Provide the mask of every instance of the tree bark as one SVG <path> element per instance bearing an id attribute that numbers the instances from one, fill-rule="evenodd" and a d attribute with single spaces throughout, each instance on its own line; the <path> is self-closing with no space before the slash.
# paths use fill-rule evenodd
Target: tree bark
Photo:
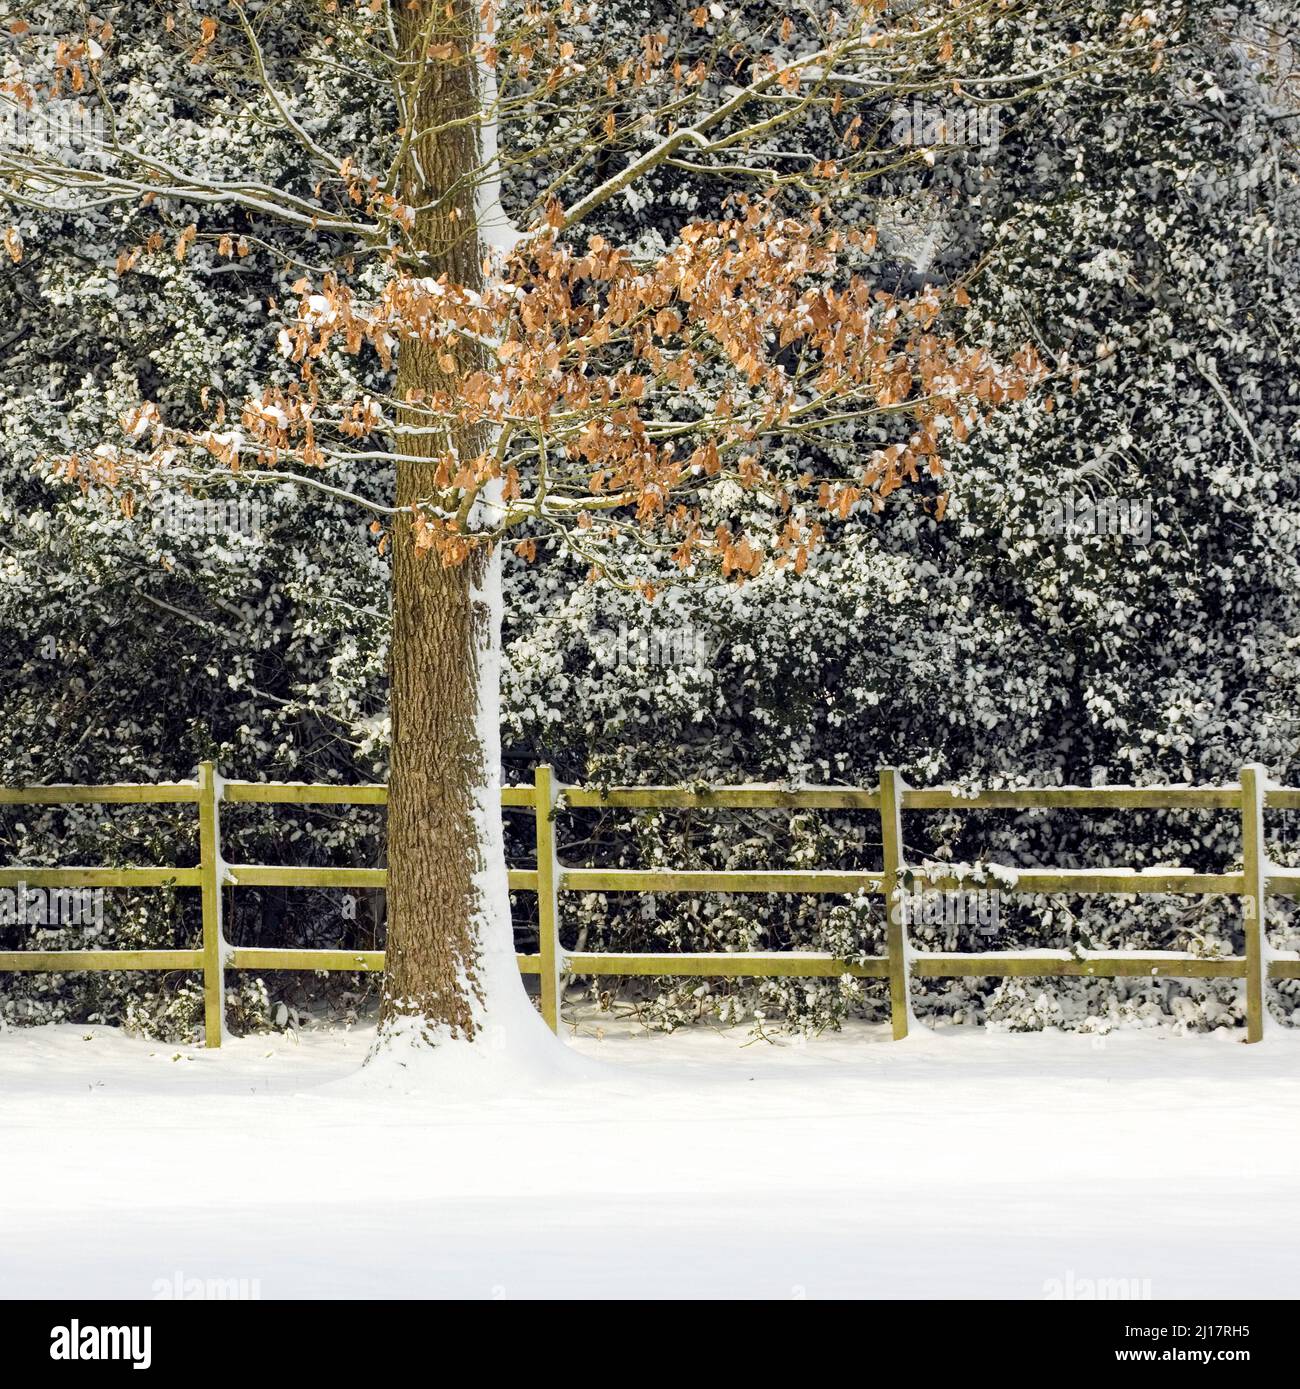
<path id="1" fill-rule="evenodd" d="M 499 799 L 499 558 L 479 551 L 459 566 L 445 567 L 434 549 L 417 550 L 410 515 L 399 515 L 392 532 L 393 598 L 391 661 L 392 750 L 388 818 L 388 907 L 387 960 L 380 1016 L 380 1045 L 399 1035 L 416 1042 L 476 1039 L 483 1030 L 493 986 L 523 992 L 513 957 Z M 479 109 L 474 6 L 463 1 L 421 0 L 396 12 L 417 130 L 438 130 L 411 140 L 400 196 L 418 211 L 410 239 L 429 260 L 431 274 L 474 289 L 482 288 L 482 254 L 474 199 L 481 144 L 476 123 L 447 125 Z M 396 501 L 403 508 L 432 498 L 437 460 L 451 452 L 468 459 L 483 452 L 487 436 L 472 430 L 404 437 L 397 452 L 429 459 L 397 464 Z M 450 384 L 434 346 L 409 340 L 398 347 L 397 396 L 409 401 Z M 494 978 L 492 966 L 508 956 L 513 980 Z M 443 54 L 453 44 L 456 57 L 428 57 L 431 46 Z"/>

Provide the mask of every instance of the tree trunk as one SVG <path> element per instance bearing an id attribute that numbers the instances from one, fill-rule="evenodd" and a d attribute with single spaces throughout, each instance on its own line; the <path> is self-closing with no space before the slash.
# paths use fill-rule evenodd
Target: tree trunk
<path id="1" fill-rule="evenodd" d="M 387 962 L 381 1006 L 379 1049 L 400 1038 L 416 1044 L 482 1038 L 492 1002 L 493 1025 L 500 1028 L 498 1003 L 517 1019 L 520 1004 L 530 1012 L 514 957 L 499 798 L 500 556 L 477 552 L 460 566 L 446 567 L 433 549 L 417 550 L 409 516 L 398 516 L 392 532 L 393 608 L 391 647 L 392 748 L 388 821 L 388 899 Z M 479 108 L 477 72 L 472 52 L 476 10 L 462 0 L 422 0 L 396 12 L 409 84 L 418 82 L 417 129 L 441 131 L 413 140 L 404 172 L 403 201 L 419 209 L 411 240 L 430 260 L 430 273 L 472 288 L 482 288 L 482 254 L 474 199 L 481 144 L 476 124 L 447 125 Z M 466 459 L 482 453 L 487 436 L 471 430 L 402 437 L 398 451 L 430 459 L 397 465 L 396 502 L 407 507 L 433 496 L 436 461 L 451 451 Z M 398 347 L 397 396 L 402 401 L 449 386 L 435 347 L 410 340 Z M 457 58 L 427 58 L 428 48 L 453 43 Z"/>

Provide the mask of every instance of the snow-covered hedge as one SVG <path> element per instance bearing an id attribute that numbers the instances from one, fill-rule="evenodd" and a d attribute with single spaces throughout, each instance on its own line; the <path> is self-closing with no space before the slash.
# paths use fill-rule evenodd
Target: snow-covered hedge
<path id="1" fill-rule="evenodd" d="M 922 178 L 870 186 L 837 216 L 883 226 L 877 267 L 883 283 L 952 278 L 978 265 L 971 314 L 991 349 L 1032 341 L 1061 374 L 1059 389 L 1002 413 L 957 453 L 940 522 L 936 484 L 851 516 L 805 575 L 670 591 L 652 607 L 588 588 L 556 561 L 509 565 L 506 776 L 521 781 L 544 758 L 572 781 L 871 783 L 891 763 L 917 784 L 1074 784 L 1233 780 L 1245 760 L 1299 782 L 1300 594 L 1300 279 L 1294 16 L 1271 0 L 1225 7 L 1193 0 L 1159 70 L 1082 82 L 1000 111 L 997 144 L 942 151 Z M 220 265 L 202 236 L 183 262 L 166 250 L 119 274 L 119 250 L 142 240 L 155 213 L 23 223 L 27 253 L 0 285 L 13 333 L 0 367 L 0 627 L 9 668 L 0 716 L 0 773 L 8 780 L 118 780 L 189 775 L 200 756 L 216 755 L 226 775 L 363 781 L 384 776 L 385 564 L 356 514 L 276 491 L 255 534 L 209 538 L 160 534 L 47 477 L 40 455 L 99 437 L 138 394 L 191 413 L 213 382 L 232 397 L 275 363 L 264 301 L 285 298 L 294 272 L 262 250 Z M 952 861 L 1228 868 L 1241 852 L 1232 814 L 909 815 L 908 852 Z M 561 825 L 570 862 L 687 866 L 875 865 L 880 851 L 874 816 L 699 813 L 571 816 Z M 880 907 L 796 899 L 565 897 L 565 938 L 592 948 L 819 948 L 875 954 L 882 938 Z M 1237 986 L 1205 981 L 966 981 L 918 987 L 921 1015 L 1020 1028 L 1170 1021 L 1203 1028 L 1241 1020 Z M 993 939 L 920 926 L 918 938 L 952 948 L 1084 945 L 1224 951 L 1240 948 L 1233 908 L 1188 899 L 1067 899 L 1007 904 Z M 870 981 L 687 982 L 620 990 L 659 1026 L 701 1016 L 830 1026 L 850 1011 L 883 1016 L 883 987 Z M 193 850 L 183 815 L 15 811 L 0 818 L 0 858 L 24 862 L 149 861 Z M 181 1036 L 199 1016 L 191 985 L 179 979 L 0 976 L 0 1017 L 92 1017 Z M 243 859 L 366 864 L 382 861 L 373 815 L 246 810 L 226 821 Z M 240 894 L 230 932 L 241 943 L 370 943 L 383 939 L 378 904 L 327 892 Z M 247 1025 L 292 1021 L 292 1009 L 365 1007 L 364 983 L 275 978 L 245 986 Z M 669 169 L 619 209 L 619 234 L 633 241 L 699 211 L 689 174 Z M 171 943 L 195 923 L 143 895 L 113 924 L 121 942 Z M 1269 815 L 1272 857 L 1300 864 L 1300 816 Z M 1040 23 L 1102 24 L 1121 6 L 1046 4 Z M 291 150 L 259 149 L 265 177 L 293 177 Z M 1276 904 L 1273 944 L 1296 948 L 1289 904 Z M 510 817 L 517 862 L 527 861 L 528 826 Z M 1289 1013 L 1297 991 L 1291 982 L 1274 991 L 1274 1007 Z M 1120 518 L 1108 534 L 1089 534 L 1087 515 Z M 615 8 L 611 34 L 645 24 Z M 149 97 L 149 53 L 140 55 L 139 100 Z M 366 115 L 350 106 L 343 117 L 362 139 Z M 817 446 L 852 451 L 867 441 L 847 436 Z M 518 901 L 523 945 L 532 906 Z"/>

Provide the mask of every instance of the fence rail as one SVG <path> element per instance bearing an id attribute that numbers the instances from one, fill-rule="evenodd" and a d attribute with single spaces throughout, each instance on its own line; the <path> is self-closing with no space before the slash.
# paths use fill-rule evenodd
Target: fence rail
<path id="1" fill-rule="evenodd" d="M 1247 1042 L 1263 1039 L 1265 981 L 1300 978 L 1300 953 L 1272 952 L 1267 945 L 1265 908 L 1269 895 L 1300 896 L 1300 870 L 1271 866 L 1264 851 L 1263 811 L 1300 809 L 1300 788 L 1268 787 L 1263 767 L 1243 767 L 1239 785 L 1222 787 L 1173 786 L 994 790 L 971 794 L 957 788 L 908 788 L 894 768 L 881 769 L 878 789 L 736 787 L 696 790 L 668 787 L 600 789 L 559 786 L 548 766 L 537 767 L 533 784 L 503 788 L 501 805 L 534 812 L 537 869 L 509 871 L 510 888 L 539 895 L 539 952 L 517 956 L 521 972 L 540 976 L 540 1009 L 551 1028 L 559 1029 L 560 976 L 852 977 L 888 979 L 894 1037 L 908 1035 L 912 979 L 986 976 L 1231 978 L 1245 980 Z M 1202 957 L 1176 951 L 1019 951 L 980 953 L 919 952 L 909 947 L 901 897 L 905 891 L 965 892 L 978 884 L 952 876 L 925 875 L 905 863 L 901 816 L 904 811 L 1062 809 L 1236 810 L 1242 826 L 1242 870 L 1208 874 L 1178 868 L 994 870 L 997 891 L 1027 895 L 1044 893 L 1220 895 L 1241 900 L 1245 951 L 1242 956 Z M 262 886 L 384 888 L 387 870 L 228 863 L 221 858 L 219 810 L 225 804 L 384 805 L 386 786 L 224 781 L 206 761 L 194 782 L 0 788 L 0 805 L 119 804 L 195 804 L 199 821 L 199 864 L 191 867 L 0 867 L 0 887 L 85 888 L 173 886 L 200 890 L 203 944 L 197 949 L 0 951 L 0 971 L 191 970 L 203 973 L 207 1046 L 222 1044 L 226 970 L 382 971 L 385 952 L 230 946 L 222 931 L 222 889 Z M 880 817 L 884 867 L 878 871 L 806 870 L 719 871 L 565 868 L 557 858 L 554 823 L 558 810 L 598 807 L 632 809 L 826 809 L 874 811 Z M 563 950 L 558 936 L 561 892 L 699 892 L 884 896 L 887 903 L 886 954 L 857 962 L 809 951 L 651 954 Z"/>

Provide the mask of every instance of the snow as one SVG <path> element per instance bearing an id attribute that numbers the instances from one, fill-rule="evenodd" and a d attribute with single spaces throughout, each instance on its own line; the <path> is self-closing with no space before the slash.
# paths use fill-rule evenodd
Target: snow
<path id="1" fill-rule="evenodd" d="M 483 1005 L 477 1009 L 476 1028 L 487 1035 L 490 1048 L 475 1048 L 473 1069 L 479 1068 L 484 1050 L 500 1055 L 502 1067 L 522 1066 L 525 1075 L 553 1075 L 564 1054 L 554 1047 L 544 1025 L 525 993 L 519 972 L 510 906 L 501 799 L 501 665 L 504 606 L 501 547 L 496 545 L 489 556 L 471 598 L 486 614 L 477 649 L 478 704 L 476 730 L 487 776 L 477 793 L 473 811 L 483 862 L 473 878 L 476 901 L 474 936 L 479 946 L 477 974 Z M 480 501 L 485 508 L 502 507 L 502 481 L 498 477 L 485 484 Z"/>
<path id="2" fill-rule="evenodd" d="M 804 1043 L 752 1041 L 747 1032 L 700 1028 L 657 1037 L 609 1021 L 584 1025 L 564 1050 L 574 1069 L 523 1083 L 486 1065 L 478 1092 L 373 1083 L 356 1071 L 371 1041 L 366 1030 L 236 1038 L 219 1052 L 147 1042 L 104 1027 L 49 1026 L 0 1034 L 0 1296 L 148 1297 L 178 1286 L 220 1287 L 231 1280 L 263 1297 L 478 1296 L 1046 1297 L 1050 1289 L 1091 1279 L 1133 1279 L 1154 1297 L 1296 1296 L 1300 1281 L 1293 1252 L 1299 1219 L 1300 1038 L 1278 1029 L 1266 1044 L 1245 1047 L 1230 1033 L 1007 1034 L 975 1029 L 922 1030 L 901 1044 L 868 1024 Z"/>
<path id="3" fill-rule="evenodd" d="M 495 65 L 486 62 L 480 57 L 478 67 L 485 117 L 480 125 L 480 154 L 482 174 L 476 197 L 477 228 L 480 241 L 498 263 L 510 254 L 523 236 L 507 214 L 501 202 L 502 166 L 499 150 L 498 113 L 501 106 Z"/>

